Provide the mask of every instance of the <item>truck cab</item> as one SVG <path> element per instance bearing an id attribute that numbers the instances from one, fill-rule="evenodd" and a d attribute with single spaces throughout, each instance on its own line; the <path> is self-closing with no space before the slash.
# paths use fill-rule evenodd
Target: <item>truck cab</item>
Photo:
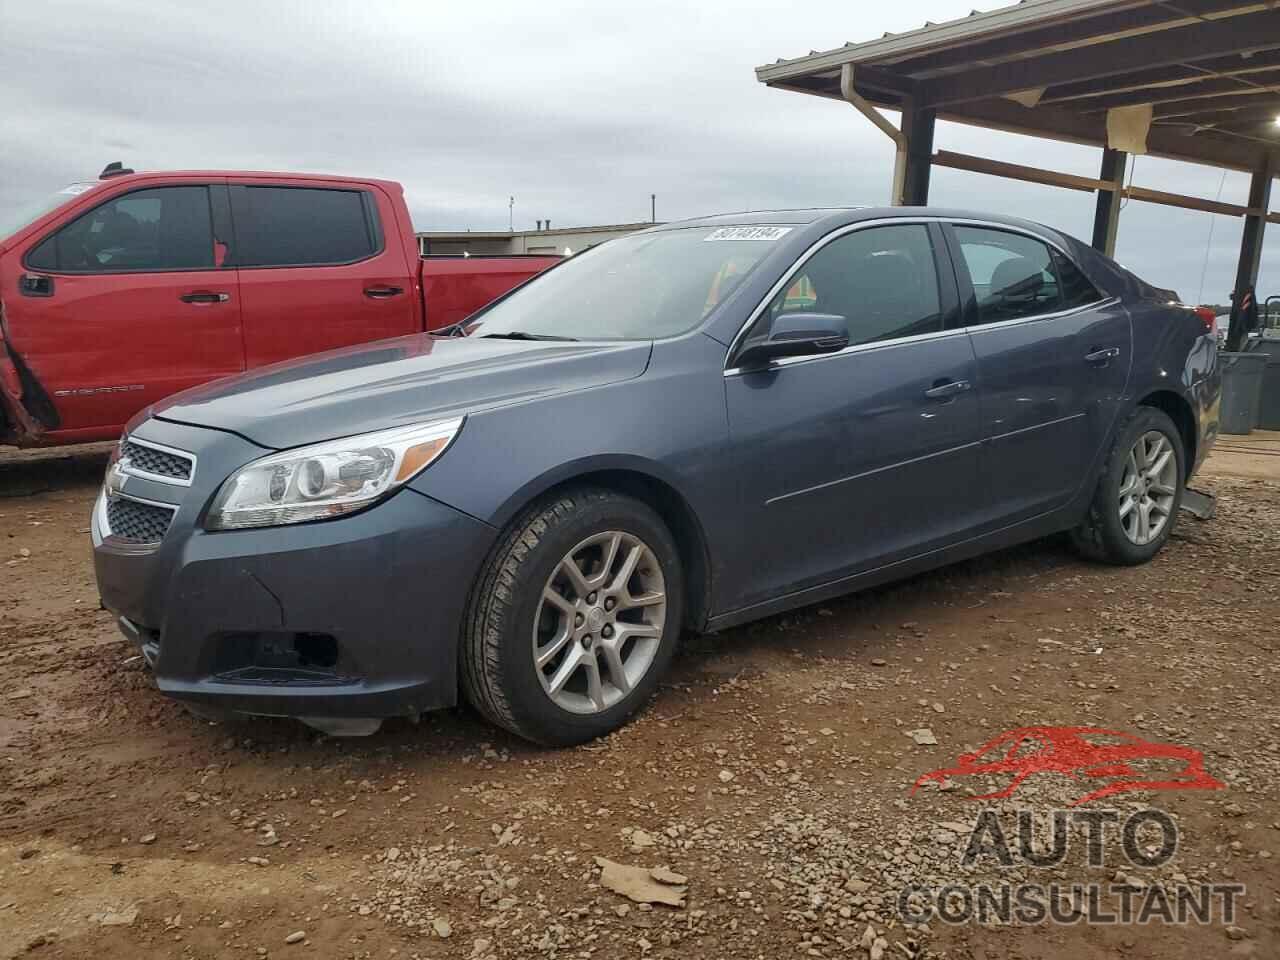
<path id="1" fill-rule="evenodd" d="M 427 330 L 422 264 L 401 185 L 392 181 L 296 174 L 194 171 L 137 173 L 112 163 L 96 181 L 66 186 L 40 214 L 0 238 L 0 441 L 26 445 L 70 443 L 114 438 L 134 413 L 185 388 L 291 357 Z M 464 267 L 436 284 L 452 320 L 468 314 L 553 262 L 554 258 L 525 259 L 494 281 L 494 264 L 486 264 L 484 282 L 477 282 Z"/>

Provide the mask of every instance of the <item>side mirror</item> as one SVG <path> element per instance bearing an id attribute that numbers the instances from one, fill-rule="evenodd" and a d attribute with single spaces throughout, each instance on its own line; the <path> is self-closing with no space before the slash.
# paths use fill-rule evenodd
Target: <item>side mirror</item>
<path id="1" fill-rule="evenodd" d="M 741 368 L 757 368 L 765 366 L 772 360 L 787 357 L 808 356 L 836 352 L 849 346 L 847 320 L 843 316 L 820 313 L 793 313 L 778 315 L 768 336 L 748 342 L 738 354 L 735 365 Z"/>

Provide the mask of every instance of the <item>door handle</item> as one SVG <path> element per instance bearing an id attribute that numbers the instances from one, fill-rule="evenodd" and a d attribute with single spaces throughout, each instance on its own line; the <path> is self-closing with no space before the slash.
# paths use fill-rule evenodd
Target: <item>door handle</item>
<path id="1" fill-rule="evenodd" d="M 933 387 L 925 391 L 925 397 L 932 400 L 948 400 L 971 389 L 971 383 L 966 380 L 954 380 L 936 383 Z"/>
<path id="2" fill-rule="evenodd" d="M 1087 363 L 1098 365 L 1103 365 L 1120 355 L 1120 348 L 1114 347 L 1100 348 L 1094 349 L 1087 353 L 1084 358 Z"/>
<path id="3" fill-rule="evenodd" d="M 19 279 L 19 291 L 22 296 L 31 297 L 49 297 L 53 295 L 54 287 L 53 278 L 48 276 L 32 275 L 23 273 Z"/>
<path id="4" fill-rule="evenodd" d="M 402 287 L 386 285 L 388 286 L 376 286 L 366 287 L 363 292 L 365 296 L 374 299 L 385 299 L 401 295 L 404 291 Z"/>
<path id="5" fill-rule="evenodd" d="M 223 292 L 196 291 L 181 295 L 179 298 L 182 302 L 195 304 L 228 302 L 230 298 L 230 294 Z"/>

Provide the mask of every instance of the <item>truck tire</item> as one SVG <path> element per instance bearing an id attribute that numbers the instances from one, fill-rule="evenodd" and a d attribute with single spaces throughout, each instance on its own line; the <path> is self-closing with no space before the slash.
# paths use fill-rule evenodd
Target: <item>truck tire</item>
<path id="1" fill-rule="evenodd" d="M 581 487 L 559 491 L 523 512 L 508 526 L 478 578 L 468 605 L 460 658 L 463 690 L 470 703 L 491 722 L 531 741 L 554 747 L 581 743 L 615 730 L 651 696 L 674 653 L 683 620 L 683 569 L 676 544 L 660 516 L 644 502 L 604 488 Z"/>
<path id="2" fill-rule="evenodd" d="M 1169 416 L 1155 407 L 1138 406 L 1120 426 L 1113 446 L 1107 457 L 1085 520 L 1073 532 L 1073 541 L 1082 554 L 1091 559 L 1119 565 L 1134 565 L 1146 562 L 1162 549 L 1174 528 L 1182 500 L 1185 472 L 1185 455 L 1181 435 Z"/>

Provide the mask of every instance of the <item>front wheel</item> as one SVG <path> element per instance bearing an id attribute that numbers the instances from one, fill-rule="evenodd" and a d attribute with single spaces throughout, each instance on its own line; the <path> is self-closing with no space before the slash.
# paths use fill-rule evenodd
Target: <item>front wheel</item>
<path id="1" fill-rule="evenodd" d="M 474 587 L 462 642 L 462 681 L 468 700 L 492 722 L 528 739 L 548 745 L 571 745 L 615 730 L 650 697 L 673 654 L 683 618 L 683 574 L 677 547 L 661 518 L 642 501 L 605 489 L 581 488 L 561 492 L 525 512 L 509 527 Z"/>
<path id="2" fill-rule="evenodd" d="M 1073 533 L 1073 540 L 1086 556 L 1110 563 L 1132 565 L 1149 561 L 1164 545 L 1174 528 L 1182 499 L 1185 457 L 1182 439 L 1172 420 L 1161 410 L 1140 405 L 1119 429 L 1116 442 L 1107 460 L 1085 520 Z"/>

